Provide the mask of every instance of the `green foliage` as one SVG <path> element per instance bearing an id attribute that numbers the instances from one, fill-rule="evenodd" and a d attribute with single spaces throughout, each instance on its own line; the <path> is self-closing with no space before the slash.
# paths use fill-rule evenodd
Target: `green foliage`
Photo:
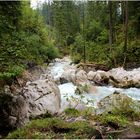
<path id="1" fill-rule="evenodd" d="M 71 40 L 73 42 L 75 34 L 78 32 L 80 27 L 78 26 L 80 25 L 78 16 L 78 12 L 76 6 L 73 1 L 54 1 L 50 7 L 52 11 L 53 15 L 52 20 L 53 18 L 53 24 L 57 32 L 57 36 L 56 38 L 58 43 L 56 44 L 60 47 L 66 47 L 71 44 Z M 47 19 L 48 18 L 49 19 L 52 15 L 48 15 Z"/>
<path id="2" fill-rule="evenodd" d="M 136 102 L 135 102 L 128 98 L 128 99 L 118 101 L 119 106 L 118 104 L 118 106 L 114 106 L 113 110 L 112 111 L 113 114 L 127 117 L 128 118 L 131 120 L 138 120 L 140 117 L 140 105 Z"/>
<path id="3" fill-rule="evenodd" d="M 110 125 L 114 124 L 118 127 L 120 128 L 121 127 L 125 127 L 129 126 L 132 122 L 132 121 L 136 121 L 139 120 L 140 116 L 140 106 L 138 102 L 132 101 L 132 99 L 128 98 L 124 98 L 126 99 L 120 100 L 117 101 L 117 105 L 114 105 L 111 110 L 112 111 L 107 112 L 107 111 L 105 112 L 101 115 L 97 117 L 99 121 L 100 121 L 104 124 L 106 125 Z"/>
<path id="4" fill-rule="evenodd" d="M 46 119 L 34 120 L 29 123 L 31 124 L 29 124 L 23 128 L 17 129 L 16 131 L 9 133 L 8 137 L 6 138 L 15 138 L 13 139 L 22 138 L 32 138 L 39 139 L 43 138 L 50 139 L 59 139 L 57 138 L 64 139 L 71 139 L 86 138 L 90 138 L 94 135 L 96 134 L 96 130 L 86 122 L 81 122 L 83 121 L 69 123 L 62 120 L 58 118 L 48 118 Z"/>
<path id="5" fill-rule="evenodd" d="M 140 133 L 140 127 L 139 126 L 135 126 L 134 128 L 133 126 L 134 132 Z"/>
<path id="6" fill-rule="evenodd" d="M 108 46 L 106 45 L 102 45 L 92 42 L 88 42 L 87 53 L 88 54 L 90 55 L 87 56 L 87 60 L 91 62 L 93 62 L 91 61 L 104 64 L 108 64 L 108 63 L 110 60 L 108 56 L 108 52 L 107 54 L 108 50 Z"/>
<path id="7" fill-rule="evenodd" d="M 75 41 L 73 45 L 71 47 L 71 53 L 72 59 L 74 62 L 75 63 L 79 63 L 81 59 L 82 61 L 83 57 L 83 52 L 84 42 L 83 38 L 81 34 L 77 34 L 76 38 L 75 36 Z"/>
<path id="8" fill-rule="evenodd" d="M 93 19 L 90 23 L 90 24 L 86 30 L 86 36 L 87 40 L 91 40 L 89 41 L 93 40 L 91 41 L 96 41 L 98 36 L 99 36 L 102 31 L 102 29 L 100 24 L 101 23 L 94 20 Z"/>
<path id="9" fill-rule="evenodd" d="M 140 16 L 139 12 L 135 12 L 140 9 L 140 6 L 138 2 L 129 2 L 128 6 L 129 10 L 128 37 L 128 41 L 127 50 L 124 54 L 124 11 L 123 2 L 112 2 L 113 10 L 112 9 L 113 31 L 113 44 L 109 46 L 109 22 L 108 3 L 103 2 L 89 1 L 84 2 L 66 1 L 54 1 L 52 4 L 46 3 L 36 10 L 33 10 L 30 6 L 29 1 L 13 1 L 9 3 L 8 1 L 2 1 L 0 4 L 0 54 L 1 58 L 0 59 L 1 77 L 7 77 L 14 76 L 20 74 L 20 72 L 13 72 L 13 67 L 16 67 L 16 69 L 27 67 L 27 63 L 42 64 L 43 62 L 47 62 L 54 58 L 59 56 L 58 51 L 59 50 L 55 47 L 56 45 L 63 54 L 68 54 L 70 47 L 71 51 L 72 60 L 76 63 L 83 61 L 84 45 L 86 49 L 86 58 L 88 62 L 92 62 L 105 64 L 111 67 L 120 65 L 124 65 L 125 56 L 126 58 L 125 64 L 129 66 L 129 65 L 134 63 L 139 64 L 140 49 L 139 32 L 139 20 Z M 120 3 L 122 7 L 122 13 L 119 12 Z"/>
<path id="10" fill-rule="evenodd" d="M 59 53 L 57 48 L 52 45 L 54 44 L 50 44 L 46 49 L 47 49 L 46 52 L 46 54 L 50 60 L 55 59 L 53 58 L 59 57 Z M 45 48 L 44 47 L 44 49 L 45 49 Z"/>
<path id="11" fill-rule="evenodd" d="M 76 93 L 77 94 L 79 94 L 88 93 L 90 89 L 90 85 L 86 84 L 82 85 L 77 86 Z"/>
<path id="12" fill-rule="evenodd" d="M 74 116 L 80 116 L 80 112 L 76 109 L 72 108 L 69 108 L 64 111 L 65 113 L 65 115 L 73 117 Z"/>
<path id="13" fill-rule="evenodd" d="M 105 29 L 101 30 L 103 31 L 99 33 L 101 34 L 97 37 L 97 41 L 101 43 L 102 44 L 107 44 L 109 42 L 108 39 L 109 34 L 107 30 L 108 29 L 103 28 Z"/>
<path id="14" fill-rule="evenodd" d="M 19 20 L 21 16 L 22 12 L 21 7 L 21 1 L 12 1 L 11 0 L 10 5 L 8 1 L 1 1 L 0 4 L 0 37 L 1 37 L 3 33 L 8 33 L 10 30 L 10 32 L 14 30 L 18 30 L 19 26 Z"/>
<path id="15" fill-rule="evenodd" d="M 126 127 L 129 123 L 128 119 L 123 116 L 111 114 L 104 113 L 100 118 L 99 120 L 103 123 L 103 124 L 108 125 L 111 123 L 117 123 L 118 127 Z"/>
<path id="16" fill-rule="evenodd" d="M 11 66 L 13 67 L 9 68 L 9 71 L 5 72 L 0 72 L 0 79 L 7 79 L 16 77 L 16 76 L 21 74 L 23 70 L 23 67 L 15 66 Z"/>
<path id="17" fill-rule="evenodd" d="M 129 14 L 128 12 L 129 17 L 128 26 L 128 33 L 127 37 L 129 42 L 128 43 L 127 50 L 124 54 L 124 22 L 125 12 L 124 14 L 125 9 L 124 2 L 120 2 L 116 1 L 112 2 L 112 19 L 113 45 L 109 44 L 109 7 L 108 3 L 104 2 L 88 1 L 84 2 L 80 1 L 53 1 L 52 4 L 48 3 L 44 3 L 38 10 L 42 14 L 47 25 L 51 26 L 55 30 L 55 34 L 56 44 L 64 55 L 69 54 L 69 46 L 71 49 L 70 54 L 74 63 L 78 63 L 83 60 L 84 54 L 84 44 L 86 49 L 86 58 L 88 62 L 102 63 L 108 65 L 112 67 L 124 64 L 124 60 L 126 59 L 125 63 L 128 65 L 134 63 L 139 64 L 139 47 L 138 43 L 139 37 L 139 20 L 140 16 L 139 12 L 135 12 L 140 9 L 140 6 L 138 2 L 128 2 Z M 32 32 L 39 32 L 38 24 L 38 20 L 30 17 L 30 20 L 27 19 L 29 25 L 33 25 L 26 28 Z M 32 9 L 28 9 L 26 15 L 32 14 Z M 33 26 L 37 28 L 33 28 L 35 29 L 29 28 Z M 29 16 L 24 16 L 27 17 Z"/>
<path id="18" fill-rule="evenodd" d="M 128 66 L 132 64 L 132 65 L 135 64 L 139 64 L 140 46 L 139 48 L 140 44 L 140 42 L 137 40 L 133 40 L 135 41 L 130 41 L 130 43 L 128 45 L 126 55 L 126 66 Z M 122 65 L 124 62 L 124 53 L 122 53 L 123 51 L 123 47 L 124 43 L 123 42 L 121 43 L 117 46 L 113 46 L 115 47 L 114 50 L 114 56 L 116 60 L 117 65 Z M 110 57 L 113 58 L 112 54 Z"/>
<path id="19" fill-rule="evenodd" d="M 0 11 L 2 11 L 0 14 L 0 24 L 1 30 L 0 37 L 0 66 L 1 70 L 0 74 L 0 78 L 4 79 L 16 77 L 18 75 L 23 71 L 23 69 L 27 68 L 29 63 L 34 63 L 34 65 L 41 64 L 42 64 L 59 56 L 58 50 L 54 47 L 55 43 L 54 42 L 54 38 L 48 36 L 48 33 L 50 29 L 45 24 L 42 17 L 35 10 L 31 9 L 28 1 L 20 2 L 16 1 L 10 2 L 10 4 L 9 5 L 7 1 L 5 2 L 0 2 Z M 14 25 L 13 21 L 14 23 L 16 19 L 16 23 Z M 8 13 L 7 14 L 7 9 L 9 9 Z M 14 12 L 11 14 L 9 13 Z"/>
<path id="20" fill-rule="evenodd" d="M 74 62 L 79 62 L 84 59 L 83 58 L 83 44 L 85 44 L 86 50 L 86 58 L 88 62 L 102 63 L 108 65 L 111 67 L 123 65 L 124 63 L 125 62 L 125 66 L 132 64 L 139 64 L 139 58 L 138 56 L 140 51 L 139 50 L 139 40 L 138 42 L 139 35 L 138 30 L 138 25 L 137 21 L 140 16 L 139 15 L 134 8 L 134 7 L 138 10 L 140 6 L 137 2 L 129 2 L 129 8 L 130 6 L 129 12 L 130 14 L 128 26 L 128 41 L 127 50 L 124 54 L 124 25 L 123 20 L 124 14 L 123 12 L 119 14 L 118 12 L 119 2 L 112 2 L 112 6 L 113 8 L 112 12 L 113 32 L 113 37 L 114 37 L 112 45 L 109 45 L 109 16 L 108 12 L 109 8 L 107 3 L 101 2 L 88 1 L 87 3 L 82 3 L 81 5 L 86 8 L 80 10 L 84 10 L 85 16 L 84 15 L 85 18 L 82 17 L 81 24 L 81 30 L 79 35 L 75 37 L 75 41 L 72 46 L 71 56 L 72 56 Z M 125 55 L 126 57 L 126 61 L 123 60 L 125 60 Z M 123 9 L 125 7 L 122 7 L 122 11 Z M 123 5 L 123 2 L 120 3 Z M 83 29 L 83 25 L 84 27 L 84 32 Z M 136 17 L 133 16 L 136 15 Z M 84 38 L 81 37 L 84 36 Z M 84 24 L 83 22 L 84 19 Z"/>
<path id="21" fill-rule="evenodd" d="M 87 119 L 88 120 L 89 119 L 93 119 L 94 117 L 92 116 L 95 116 L 94 112 L 94 108 L 92 107 L 88 107 L 80 111 L 74 108 L 68 108 L 64 111 L 65 117 L 77 117 L 81 116 Z"/>
<path id="22" fill-rule="evenodd" d="M 93 107 L 89 107 L 87 108 L 82 111 L 81 112 L 82 116 L 83 116 L 88 119 L 92 119 L 90 120 L 94 119 L 95 113 L 94 115 L 95 108 Z"/>

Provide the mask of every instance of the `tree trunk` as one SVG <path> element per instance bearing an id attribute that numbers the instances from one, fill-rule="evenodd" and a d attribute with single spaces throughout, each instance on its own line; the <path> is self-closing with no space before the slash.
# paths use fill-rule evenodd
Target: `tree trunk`
<path id="1" fill-rule="evenodd" d="M 84 42 L 83 47 L 83 51 L 84 55 L 83 53 L 84 57 L 83 55 L 84 59 L 84 63 L 86 63 L 86 52 L 85 39 L 85 20 L 84 22 L 85 18 L 85 1 L 83 4 L 83 36 Z"/>
<path id="2" fill-rule="evenodd" d="M 113 33 L 113 21 L 112 14 L 113 16 L 112 9 L 112 1 L 109 1 L 109 39 L 110 49 L 110 53 L 112 53 L 113 59 L 112 61 L 116 67 L 116 61 L 114 53 L 113 42 L 114 44 Z"/>
<path id="3" fill-rule="evenodd" d="M 128 37 L 128 1 L 125 1 L 125 20 L 124 27 L 125 25 L 124 30 L 124 35 L 125 33 L 124 38 L 124 45 L 123 49 L 124 57 L 123 68 L 125 66 L 126 60 L 127 47 Z"/>
<path id="4" fill-rule="evenodd" d="M 128 36 L 128 1 L 125 1 L 125 32 L 124 45 L 124 52 L 125 54 L 127 50 L 127 46 Z"/>
<path id="5" fill-rule="evenodd" d="M 109 43 L 112 48 L 113 40 L 113 29 L 112 26 L 113 28 L 113 24 L 112 20 L 113 22 L 112 17 L 112 1 L 109 1 Z"/>

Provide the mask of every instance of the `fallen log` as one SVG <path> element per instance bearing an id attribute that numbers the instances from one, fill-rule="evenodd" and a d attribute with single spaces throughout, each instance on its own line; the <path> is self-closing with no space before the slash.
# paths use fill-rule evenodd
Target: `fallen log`
<path id="1" fill-rule="evenodd" d="M 110 134 L 117 133 L 121 133 L 130 129 L 131 128 L 125 128 L 127 129 L 117 130 L 106 132 L 106 134 Z"/>
<path id="2" fill-rule="evenodd" d="M 136 134 L 132 135 L 126 136 L 126 139 L 140 139 L 140 134 Z"/>
<path id="3" fill-rule="evenodd" d="M 100 70 L 107 71 L 110 69 L 105 65 L 103 64 L 89 63 L 81 63 L 77 65 L 77 68 L 80 68 L 81 67 L 85 70 L 89 69 L 87 68 L 91 69 L 91 68 L 96 70 Z"/>

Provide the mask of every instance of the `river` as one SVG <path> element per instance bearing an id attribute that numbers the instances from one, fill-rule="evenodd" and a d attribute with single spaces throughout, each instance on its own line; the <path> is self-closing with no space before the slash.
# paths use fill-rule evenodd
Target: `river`
<path id="1" fill-rule="evenodd" d="M 129 88 L 125 89 L 121 88 L 117 88 L 110 86 L 95 86 L 95 90 L 96 89 L 94 93 L 84 93 L 81 95 L 79 95 L 75 93 L 76 89 L 77 86 L 75 85 L 71 82 L 67 83 L 66 83 L 58 85 L 61 95 L 61 107 L 62 107 L 66 108 L 72 101 L 79 102 L 86 105 L 87 106 L 98 108 L 97 104 L 98 104 L 99 101 L 108 96 L 112 94 L 116 91 L 118 92 L 126 95 L 134 100 L 140 100 L 140 89 L 138 88 Z M 71 66 L 71 62 L 70 58 L 66 57 L 67 58 L 60 60 L 58 58 L 56 62 L 52 64 L 51 69 L 51 73 L 54 78 L 54 79 L 58 79 L 63 73 L 66 70 L 76 67 L 73 63 Z"/>

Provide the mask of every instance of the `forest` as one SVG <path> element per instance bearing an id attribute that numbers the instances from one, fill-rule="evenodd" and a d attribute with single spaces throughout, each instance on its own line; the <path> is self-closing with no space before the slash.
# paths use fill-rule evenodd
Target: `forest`
<path id="1" fill-rule="evenodd" d="M 56 2 L 56 1 L 52 4 L 43 4 L 42 8 L 40 12 L 43 16 L 46 22 L 50 27 L 54 27 L 56 29 L 56 33 L 59 34 L 59 38 L 56 38 L 57 42 L 59 42 L 56 46 L 60 47 L 63 53 L 70 53 L 75 63 L 76 62 L 84 61 L 91 62 L 102 63 L 110 66 L 111 67 L 123 66 L 136 63 L 137 65 L 139 62 L 139 29 L 139 2 L 118 2 L 120 1 L 112 2 L 113 1 L 105 2 L 107 1 L 102 2 L 96 1 L 98 2 L 90 1 L 85 2 L 77 1 L 79 2 L 67 1 Z"/>
<path id="2" fill-rule="evenodd" d="M 31 139 L 85 139 L 91 139 L 140 138 L 140 46 L 140 1 L 112 1 L 108 0 L 102 1 L 79 0 L 59 1 L 54 0 L 36 1 L 37 6 L 33 7 L 30 0 L 24 1 L 20 0 L 16 1 L 3 1 L 0 1 L 0 113 L 0 138 L 9 138 L 16 139 L 20 138 Z"/>

